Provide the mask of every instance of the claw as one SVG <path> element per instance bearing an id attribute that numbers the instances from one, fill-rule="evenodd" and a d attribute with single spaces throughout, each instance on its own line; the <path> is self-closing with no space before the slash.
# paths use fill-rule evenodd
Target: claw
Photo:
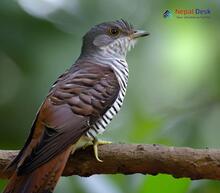
<path id="1" fill-rule="evenodd" d="M 104 161 L 100 159 L 98 155 L 98 145 L 110 144 L 113 143 L 109 141 L 105 141 L 99 140 L 95 138 L 93 141 L 93 145 L 94 153 L 96 160 L 100 162 L 102 162 Z"/>

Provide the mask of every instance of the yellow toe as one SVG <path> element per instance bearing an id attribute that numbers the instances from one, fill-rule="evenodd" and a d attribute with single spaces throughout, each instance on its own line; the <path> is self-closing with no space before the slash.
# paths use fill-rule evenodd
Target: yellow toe
<path id="1" fill-rule="evenodd" d="M 94 139 L 93 141 L 93 145 L 94 153 L 96 160 L 100 162 L 102 162 L 104 161 L 100 159 L 98 155 L 98 145 L 112 144 L 110 143 L 113 143 L 109 141 L 97 140 L 99 139 Z"/>

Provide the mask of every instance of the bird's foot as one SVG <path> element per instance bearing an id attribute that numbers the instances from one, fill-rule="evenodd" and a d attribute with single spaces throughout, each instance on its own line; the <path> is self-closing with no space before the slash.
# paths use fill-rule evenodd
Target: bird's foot
<path id="1" fill-rule="evenodd" d="M 84 150 L 88 147 L 92 145 L 93 145 L 93 141 L 89 141 L 83 145 L 82 149 Z"/>
<path id="2" fill-rule="evenodd" d="M 93 145 L 93 141 L 91 140 L 92 139 L 85 136 L 83 136 L 77 141 L 78 142 L 72 145 L 72 149 L 71 154 L 73 154 L 74 153 L 76 149 L 81 149 L 82 147 L 83 150 L 87 148 L 89 146 Z"/>
<path id="3" fill-rule="evenodd" d="M 99 140 L 96 138 L 94 138 L 93 143 L 94 154 L 97 161 L 102 162 L 104 161 L 100 159 L 98 155 L 98 145 L 100 145 L 111 144 L 112 142 L 111 141 L 107 141 Z"/>

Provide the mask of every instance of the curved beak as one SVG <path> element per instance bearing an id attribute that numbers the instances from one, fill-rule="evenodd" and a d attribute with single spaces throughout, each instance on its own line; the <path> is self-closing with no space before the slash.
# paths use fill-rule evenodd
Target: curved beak
<path id="1" fill-rule="evenodd" d="M 142 30 L 135 30 L 133 34 L 131 36 L 132 39 L 136 39 L 137 38 L 147 36 L 151 34 L 147 32 Z"/>

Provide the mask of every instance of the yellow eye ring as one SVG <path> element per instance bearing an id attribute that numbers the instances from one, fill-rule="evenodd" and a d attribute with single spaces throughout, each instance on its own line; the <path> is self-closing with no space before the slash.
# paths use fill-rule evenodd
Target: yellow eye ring
<path id="1" fill-rule="evenodd" d="M 110 28 L 109 30 L 109 34 L 113 36 L 118 36 L 120 34 L 120 30 L 117 28 Z"/>

